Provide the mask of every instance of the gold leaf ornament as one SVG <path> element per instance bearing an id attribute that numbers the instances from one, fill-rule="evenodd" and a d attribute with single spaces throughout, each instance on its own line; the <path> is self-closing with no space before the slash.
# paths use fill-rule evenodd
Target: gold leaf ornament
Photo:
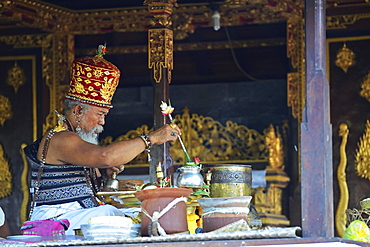
<path id="1" fill-rule="evenodd" d="M 24 84 L 26 79 L 24 73 L 23 69 L 19 66 L 18 65 L 16 61 L 14 65 L 8 72 L 7 83 L 7 84 L 13 87 L 16 94 L 17 92 L 19 87 Z"/>
<path id="2" fill-rule="evenodd" d="M 356 152 L 355 159 L 355 169 L 357 174 L 361 177 L 370 180 L 370 121 L 368 120 L 367 119 L 365 130 L 363 135 L 360 140 L 358 144 L 358 148 Z"/>
<path id="3" fill-rule="evenodd" d="M 6 120 L 7 120 L 11 118 L 13 114 L 12 113 L 10 100 L 6 97 L 0 94 L 0 124 L 3 126 Z"/>
<path id="4" fill-rule="evenodd" d="M 10 195 L 10 194 L 12 190 L 12 176 L 10 172 L 9 165 L 9 164 L 6 158 L 5 157 L 4 151 L 2 145 L 0 145 L 0 198 L 6 197 L 6 196 Z"/>
<path id="5" fill-rule="evenodd" d="M 370 102 L 370 71 L 364 78 L 362 83 L 361 84 L 361 90 L 359 94 L 360 96 L 365 98 L 366 99 Z"/>
<path id="6" fill-rule="evenodd" d="M 349 67 L 353 66 L 355 63 L 355 53 L 346 46 L 346 44 L 343 45 L 343 46 L 337 53 L 335 64 L 337 66 L 342 69 L 346 74 L 347 72 Z"/>

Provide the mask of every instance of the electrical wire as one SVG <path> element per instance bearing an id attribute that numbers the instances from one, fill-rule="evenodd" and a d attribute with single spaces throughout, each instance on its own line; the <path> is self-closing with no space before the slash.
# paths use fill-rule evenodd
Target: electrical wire
<path id="1" fill-rule="evenodd" d="M 230 48 L 234 63 L 235 63 L 237 67 L 243 74 L 244 75 L 248 78 L 254 81 L 262 81 L 250 75 L 246 72 L 245 71 L 240 65 L 235 55 L 234 49 L 232 43 L 228 30 L 228 29 L 225 25 L 225 29 L 228 41 Z"/>

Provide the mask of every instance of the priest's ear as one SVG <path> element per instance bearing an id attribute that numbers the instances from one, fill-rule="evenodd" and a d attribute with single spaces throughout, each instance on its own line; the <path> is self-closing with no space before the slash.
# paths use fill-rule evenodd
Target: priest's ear
<path id="1" fill-rule="evenodd" d="M 83 109 L 82 105 L 78 105 L 80 104 L 76 105 L 74 108 L 74 111 L 73 111 L 75 115 L 79 115 L 78 116 L 82 114 Z"/>

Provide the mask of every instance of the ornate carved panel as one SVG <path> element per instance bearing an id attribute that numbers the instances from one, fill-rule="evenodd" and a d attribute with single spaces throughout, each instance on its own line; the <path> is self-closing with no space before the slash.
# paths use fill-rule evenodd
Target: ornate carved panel
<path id="1" fill-rule="evenodd" d="M 292 113 L 293 117 L 297 118 L 298 122 L 302 122 L 302 112 L 305 105 L 305 65 L 304 56 L 305 52 L 304 37 L 304 19 L 297 17 L 288 19 L 287 28 L 287 55 L 291 60 L 291 64 L 295 71 L 296 72 L 288 73 L 287 78 L 288 84 L 287 82 L 288 100 L 288 106 L 292 107 Z"/>
<path id="2" fill-rule="evenodd" d="M 146 31 L 151 24 L 155 22 L 165 22 L 161 24 L 169 27 L 171 23 L 180 26 L 173 26 L 174 30 L 179 29 L 183 33 L 175 37 L 184 38 L 188 34 L 193 32 L 196 27 L 212 26 L 212 11 L 208 3 L 190 4 L 192 5 L 180 4 L 177 7 L 176 1 L 168 1 L 168 5 L 163 5 L 164 1 L 145 1 L 145 4 L 151 5 L 155 5 L 159 3 L 164 6 L 164 15 L 156 12 L 156 6 L 150 7 L 146 10 L 145 6 L 132 8 L 118 8 L 113 10 L 77 11 L 59 8 L 37 2 L 22 0 L 6 1 L 0 6 L 0 20 L 17 23 L 22 26 L 36 28 L 50 32 L 64 32 L 78 34 L 94 34 L 110 32 L 129 32 Z M 247 1 L 251 3 L 239 5 L 231 1 L 220 4 L 219 9 L 221 16 L 221 26 L 231 26 L 249 24 L 274 23 L 284 21 L 288 18 L 296 16 L 302 16 L 304 1 L 300 0 L 277 0 L 272 3 L 268 1 Z M 180 21 L 186 16 L 191 18 L 191 25 L 185 24 L 188 22 Z M 150 13 L 157 13 L 156 21 L 151 18 Z M 172 18 L 167 17 L 170 12 L 172 14 Z"/>
<path id="3" fill-rule="evenodd" d="M 155 82 L 159 83 L 161 81 L 163 68 L 168 69 L 167 78 L 168 83 L 172 82 L 171 81 L 171 74 L 173 67 L 173 37 L 172 30 L 165 28 L 158 29 L 150 29 L 148 34 L 149 36 L 149 52 L 148 67 L 154 71 L 153 73 Z"/>
<path id="4" fill-rule="evenodd" d="M 195 156 L 200 158 L 202 162 L 207 163 L 232 162 L 230 163 L 263 162 L 268 163 L 269 151 L 266 146 L 265 134 L 269 133 L 270 147 L 276 145 L 276 136 L 271 135 L 271 129 L 265 133 L 260 133 L 243 125 L 228 121 L 223 125 L 219 122 L 209 117 L 189 113 L 189 109 L 185 108 L 183 114 L 174 116 L 175 121 L 182 131 L 182 137 L 184 145 L 191 156 Z M 116 141 L 125 140 L 136 137 L 143 132 L 151 131 L 146 124 L 135 130 L 132 130 L 114 140 L 110 136 L 101 141 L 101 145 L 106 145 Z M 179 142 L 175 142 L 170 148 L 171 156 L 175 163 L 180 164 L 185 163 L 185 158 Z M 146 154 L 144 152 L 128 164 L 141 166 L 147 162 Z M 281 154 L 279 150 L 270 149 L 273 154 L 280 155 Z M 281 160 L 283 157 L 277 156 L 273 160 Z"/>
<path id="5" fill-rule="evenodd" d="M 12 191 L 12 175 L 10 172 L 10 166 L 2 145 L 0 143 L 0 198 L 8 196 Z"/>

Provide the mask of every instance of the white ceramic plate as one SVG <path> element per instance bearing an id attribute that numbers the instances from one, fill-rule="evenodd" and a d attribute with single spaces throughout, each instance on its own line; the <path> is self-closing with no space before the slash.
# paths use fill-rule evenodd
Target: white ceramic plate
<path id="1" fill-rule="evenodd" d="M 37 241 L 42 240 L 42 237 L 41 236 L 31 235 L 15 235 L 11 236 L 8 236 L 7 239 L 12 240 L 29 241 Z"/>

